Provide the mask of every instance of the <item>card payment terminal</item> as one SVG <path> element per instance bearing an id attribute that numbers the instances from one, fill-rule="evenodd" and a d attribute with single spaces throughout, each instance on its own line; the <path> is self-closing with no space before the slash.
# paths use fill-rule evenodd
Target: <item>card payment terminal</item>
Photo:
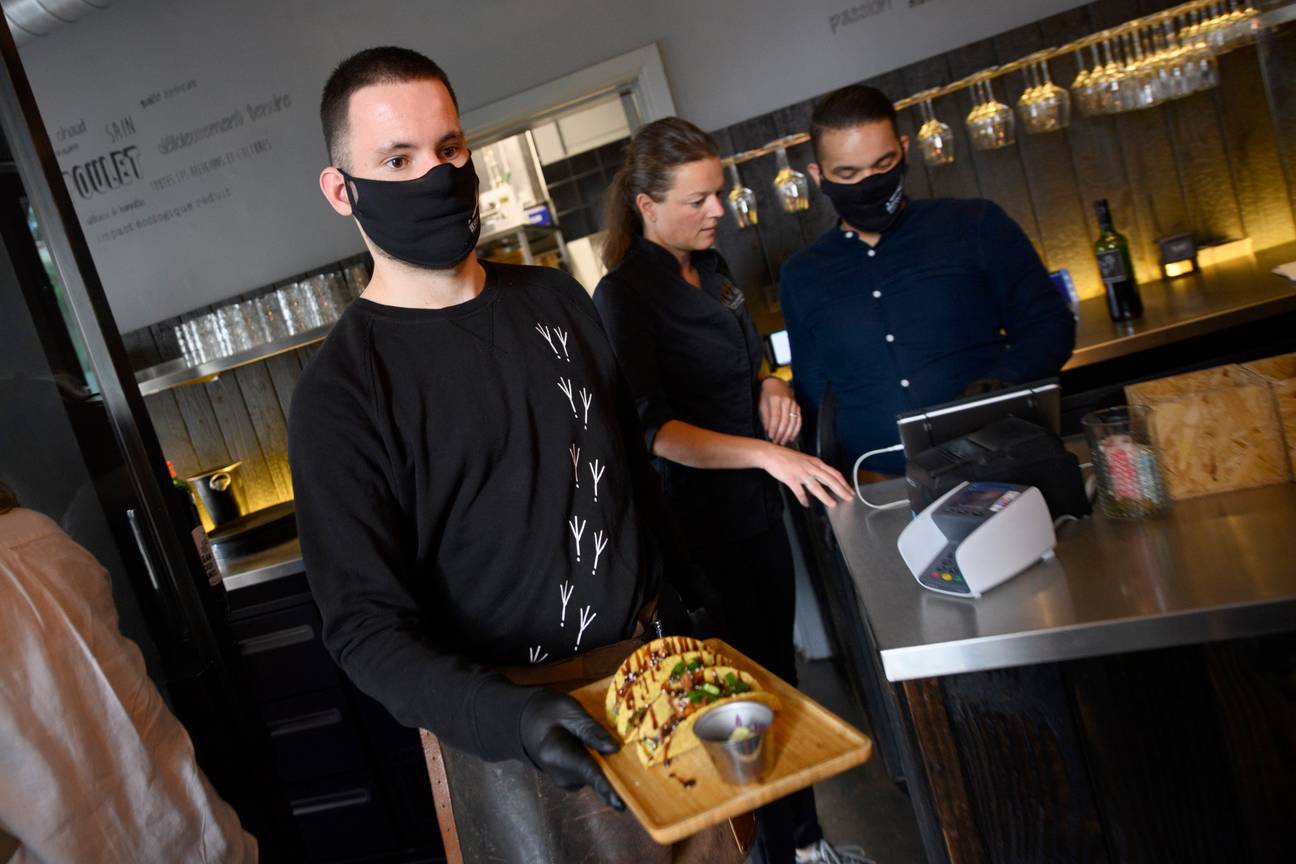
<path id="1" fill-rule="evenodd" d="M 922 588 L 954 596 L 977 597 L 1026 569 L 1041 558 L 1051 557 L 1056 541 L 1052 519 L 1042 493 L 1033 486 L 978 481 L 962 483 L 929 506 L 901 533 L 898 544 L 901 555 Z"/>

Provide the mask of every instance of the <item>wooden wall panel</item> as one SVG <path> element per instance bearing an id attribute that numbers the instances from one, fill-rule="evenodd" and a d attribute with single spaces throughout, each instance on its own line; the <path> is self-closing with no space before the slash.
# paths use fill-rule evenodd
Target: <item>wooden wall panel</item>
<path id="1" fill-rule="evenodd" d="M 960 113 L 960 107 L 953 96 L 933 101 L 933 109 L 937 118 L 951 127 L 955 142 L 955 159 L 952 164 L 931 168 L 924 164 L 914 142 L 911 146 L 912 171 L 920 167 L 927 176 L 932 197 L 975 198 L 983 195 L 970 156 L 970 143 L 963 123 L 966 112 Z M 947 55 L 940 55 L 910 65 L 901 70 L 905 93 L 909 94 L 937 87 L 952 80 Z M 903 113 L 914 114 L 914 108 Z"/>
<path id="2" fill-rule="evenodd" d="M 1084 197 L 1077 185 L 1073 156 L 1066 130 L 1033 134 L 1027 133 L 1019 113 L 1017 145 L 1016 149 L 1025 173 L 1027 188 L 1040 233 L 1037 247 L 1047 268 L 1051 270 L 1067 267 L 1081 297 L 1099 296 L 1104 289 L 1094 267 L 1079 266 L 1091 257 L 1091 240 L 1085 215 Z M 1039 26 L 1032 25 L 1008 32 L 994 40 L 999 62 L 1007 62 L 1045 48 L 1051 44 Z M 1007 75 L 1002 99 L 1014 108 L 1027 87 L 1028 79 L 1022 74 Z"/>
<path id="3" fill-rule="evenodd" d="M 1221 83 L 1214 96 L 1222 124 L 1224 144 L 1239 203 L 1244 235 L 1252 238 L 1256 248 L 1260 249 L 1292 241 L 1296 236 L 1292 207 L 1284 195 L 1274 195 L 1274 190 L 1283 188 L 1286 184 L 1273 121 L 1263 89 L 1254 86 L 1261 78 L 1258 56 L 1254 49 L 1235 50 L 1220 59 Z"/>
<path id="4" fill-rule="evenodd" d="M 1175 151 L 1193 233 L 1203 238 L 1240 239 L 1244 235 L 1241 216 L 1215 102 L 1210 92 L 1198 92 L 1154 109 L 1165 113 Z"/>
<path id="5" fill-rule="evenodd" d="M 1286 181 L 1289 201 L 1296 210 L 1296 73 L 1296 27 L 1289 26 L 1263 34 L 1257 43 L 1257 51 L 1263 75 L 1263 89 L 1267 98 L 1269 113 L 1275 129 L 1279 153 Z"/>
<path id="6" fill-rule="evenodd" d="M 283 418 L 287 420 L 290 413 L 290 406 L 293 389 L 301 371 L 302 365 L 297 352 L 288 352 L 269 359 L 265 364 L 273 384 Z"/>
<path id="7" fill-rule="evenodd" d="M 967 149 L 983 190 L 992 190 L 988 195 L 1018 223 L 1037 248 L 1041 248 L 1040 231 L 1028 189 L 1018 147 L 1014 145 L 996 150 L 982 151 Z M 996 65 L 997 61 L 993 40 L 986 39 L 969 45 L 949 55 L 951 75 L 956 79 Z M 963 90 L 953 96 L 954 103 L 958 106 L 957 115 L 965 118 L 973 107 L 974 101 L 971 90 Z M 993 87 L 996 100 L 1008 104 L 1005 100 L 1004 82 L 998 80 Z"/>
<path id="8" fill-rule="evenodd" d="M 266 363 L 245 366 L 226 374 L 241 393 L 261 456 L 265 461 L 274 482 L 278 501 L 292 499 L 292 485 L 287 460 L 287 429 L 286 416 Z"/>
<path id="9" fill-rule="evenodd" d="M 1032 861 L 1105 862 L 1109 861 L 1098 811 L 1089 792 L 1084 751 L 1069 710 L 1063 678 L 1056 663 L 941 678 L 940 684 L 971 804 L 991 861 Z"/>
<path id="10" fill-rule="evenodd" d="M 214 381 L 181 389 L 201 388 L 209 397 L 232 461 L 241 461 L 240 473 L 248 507 L 254 510 L 266 507 L 285 499 L 286 495 L 270 466 L 266 455 L 261 449 L 251 417 L 235 376 L 227 373 Z"/>
<path id="11" fill-rule="evenodd" d="M 1278 861 L 1290 856 L 1291 806 L 1296 800 L 1296 734 L 1296 691 L 1291 682 L 1296 659 L 1296 637 L 1289 635 L 1214 643 L 1204 647 L 1218 721 L 1226 733 L 1226 746 L 1239 813 L 1252 861 Z"/>
<path id="12" fill-rule="evenodd" d="M 1091 251 L 1098 229 L 1092 202 L 1101 199 L 1108 200 L 1129 241 L 1136 272 L 1150 275 L 1156 269 L 1155 234 L 1148 218 L 1139 218 L 1136 189 L 1130 179 L 1125 154 L 1120 142 L 1114 117 L 1085 117 L 1073 99 L 1073 121 L 1065 134 L 1071 155 L 1079 211 L 1084 220 L 1084 248 L 1076 251 L 1066 263 L 1082 296 L 1095 296 L 1103 292 Z M 1040 24 L 1041 33 L 1049 46 L 1064 43 L 1094 30 L 1089 8 L 1081 7 L 1043 20 Z M 1051 63 L 1054 82 L 1069 88 L 1079 70 L 1075 57 L 1065 57 Z"/>
<path id="13" fill-rule="evenodd" d="M 188 434 L 193 451 L 196 470 L 200 471 L 218 468 L 233 461 L 230 449 L 226 443 L 210 399 L 205 390 L 199 384 L 173 389 L 172 393 Z"/>
<path id="14" fill-rule="evenodd" d="M 1240 826 L 1225 753 L 1216 745 L 1221 737 L 1215 724 L 1213 700 L 1199 647 L 1133 653 L 1067 663 L 1066 672 L 1086 748 L 1086 760 L 1097 806 L 1101 812 L 1115 861 L 1244 861 Z"/>

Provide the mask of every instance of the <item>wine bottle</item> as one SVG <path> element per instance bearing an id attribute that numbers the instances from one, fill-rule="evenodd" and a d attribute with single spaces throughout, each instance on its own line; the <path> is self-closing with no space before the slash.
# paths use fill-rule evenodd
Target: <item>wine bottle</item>
<path id="1" fill-rule="evenodd" d="M 1114 229 L 1108 201 L 1102 198 L 1094 204 L 1100 227 L 1100 234 L 1094 246 L 1094 250 L 1102 280 L 1105 286 L 1110 317 L 1116 322 L 1140 317 L 1143 312 L 1142 302 L 1136 281 L 1126 238 Z"/>

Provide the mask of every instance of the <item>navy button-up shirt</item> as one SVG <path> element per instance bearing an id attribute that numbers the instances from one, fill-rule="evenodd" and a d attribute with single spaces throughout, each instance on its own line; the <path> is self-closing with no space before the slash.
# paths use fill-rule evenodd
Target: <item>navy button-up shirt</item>
<path id="1" fill-rule="evenodd" d="M 1020 383 L 1056 375 L 1072 353 L 1075 337 L 1074 319 L 1025 233 L 998 205 L 982 199 L 924 199 L 909 201 L 897 224 L 872 247 L 837 226 L 788 260 L 781 272 L 780 299 L 791 345 L 794 385 L 808 424 L 814 423 L 825 386 L 830 382 L 838 404 L 838 438 L 851 463 L 862 453 L 898 443 L 896 414 L 956 399 L 970 383 L 980 378 Z M 903 473 L 902 453 L 871 457 L 863 466 L 884 473 Z"/>
<path id="2" fill-rule="evenodd" d="M 739 290 L 719 252 L 711 250 L 692 252 L 692 262 L 701 276 L 701 288 L 695 288 L 681 277 L 678 260 L 664 248 L 637 236 L 624 260 L 605 276 L 594 291 L 594 300 L 622 370 L 635 397 L 649 452 L 659 428 L 673 418 L 714 432 L 747 437 L 764 438 L 759 409 L 762 343 Z M 654 463 L 663 479 L 663 488 L 688 539 L 696 545 L 745 539 L 768 529 L 781 518 L 782 501 L 776 481 L 759 469 L 723 470 L 693 468 L 656 457 Z"/>

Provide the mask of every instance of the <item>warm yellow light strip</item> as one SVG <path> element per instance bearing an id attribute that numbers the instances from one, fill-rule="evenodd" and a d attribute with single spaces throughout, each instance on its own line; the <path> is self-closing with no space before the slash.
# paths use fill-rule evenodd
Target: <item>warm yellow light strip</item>
<path id="1" fill-rule="evenodd" d="M 1252 256 L 1254 252 L 1254 244 L 1250 237 L 1227 243 L 1199 248 L 1197 257 L 1199 265 L 1204 268 L 1222 263 Z"/>
<path id="2" fill-rule="evenodd" d="M 950 84 L 913 94 L 894 103 L 897 111 L 968 88 L 981 81 L 997 78 L 1035 63 L 1050 60 L 1138 29 L 1157 24 L 1200 9 L 1207 10 L 1216 0 L 1192 0 L 1174 7 L 1120 24 L 1075 40 L 1059 47 L 1045 49 L 1011 62 L 976 72 Z M 778 149 L 792 147 L 809 141 L 809 133 L 802 132 L 780 138 L 759 147 L 735 154 L 722 160 L 725 165 L 740 164 L 768 155 Z"/>

